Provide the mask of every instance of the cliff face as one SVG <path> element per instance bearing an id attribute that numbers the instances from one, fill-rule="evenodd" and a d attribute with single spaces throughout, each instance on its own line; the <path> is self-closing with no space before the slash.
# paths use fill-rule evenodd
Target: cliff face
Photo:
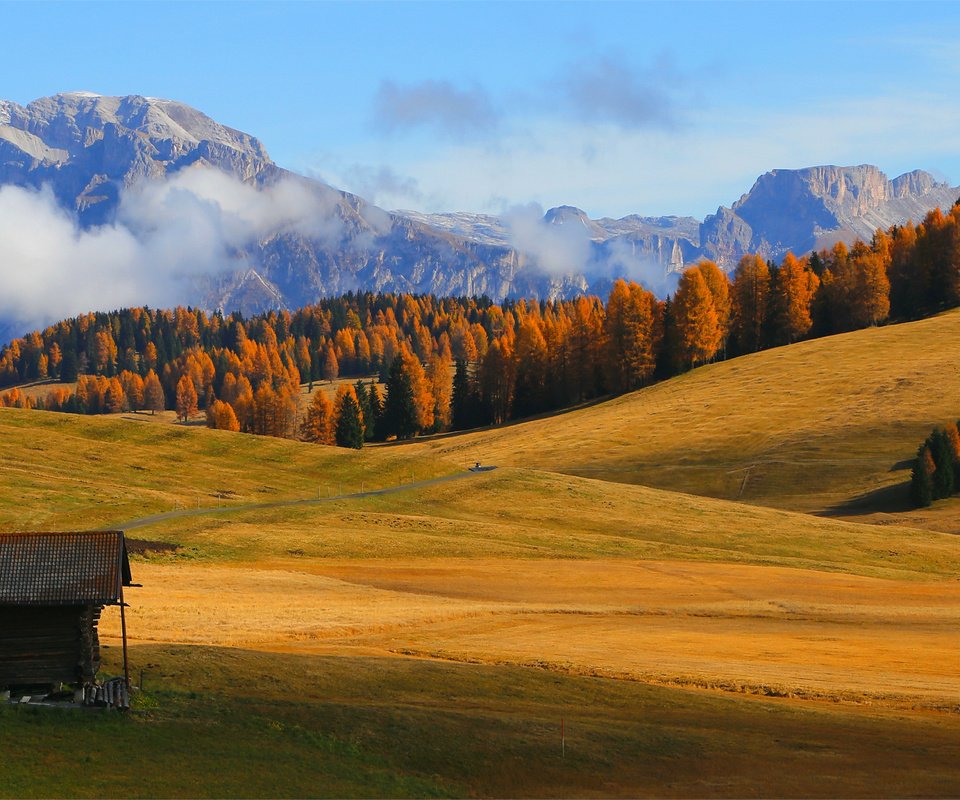
<path id="1" fill-rule="evenodd" d="M 956 199 L 957 190 L 935 180 L 928 172 L 914 171 L 891 180 L 875 166 L 861 165 L 853 167 L 820 166 L 798 170 L 775 170 L 762 175 L 750 190 L 728 209 L 722 207 L 701 225 L 701 245 L 703 253 L 729 269 L 744 252 L 758 252 L 766 258 L 780 259 L 787 251 L 803 254 L 827 241 L 869 239 L 877 229 L 921 218 L 934 206 L 950 207 Z"/>

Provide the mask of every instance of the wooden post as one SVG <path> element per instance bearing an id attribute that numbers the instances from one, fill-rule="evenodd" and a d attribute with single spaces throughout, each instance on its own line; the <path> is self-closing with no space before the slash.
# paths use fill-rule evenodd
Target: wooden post
<path id="1" fill-rule="evenodd" d="M 121 627 L 122 637 L 122 646 L 125 684 L 129 692 L 130 684 L 127 641 L 127 635 L 125 617 L 125 602 L 123 596 L 122 582 L 121 580 L 120 597 Z"/>

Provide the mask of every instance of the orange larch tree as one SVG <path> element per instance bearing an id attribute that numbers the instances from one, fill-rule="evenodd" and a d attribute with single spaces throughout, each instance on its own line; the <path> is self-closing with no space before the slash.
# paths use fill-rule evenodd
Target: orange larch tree
<path id="1" fill-rule="evenodd" d="M 764 345 L 764 330 L 767 318 L 770 287 L 770 271 L 765 261 L 757 255 L 744 255 L 735 270 L 731 294 L 731 333 L 740 353 L 751 353 L 760 350 Z"/>
<path id="2" fill-rule="evenodd" d="M 721 332 L 713 302 L 712 296 L 700 270 L 695 267 L 690 267 L 682 275 L 673 301 L 673 323 L 676 331 L 675 344 L 678 359 L 682 368 L 686 368 L 707 362 L 716 354 L 721 342 Z"/>

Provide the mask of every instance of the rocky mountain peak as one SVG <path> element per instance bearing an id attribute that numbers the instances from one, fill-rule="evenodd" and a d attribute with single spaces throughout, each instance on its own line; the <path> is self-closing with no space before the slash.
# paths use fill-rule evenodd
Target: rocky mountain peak
<path id="1" fill-rule="evenodd" d="M 952 190 L 928 173 L 917 170 L 891 180 L 874 165 L 841 166 L 825 165 L 794 170 L 780 168 L 761 175 L 750 190 L 728 209 L 721 207 L 716 214 L 707 218 L 701 228 L 701 245 L 718 257 L 726 259 L 738 252 L 752 251 L 771 258 L 778 258 L 788 250 L 803 254 L 829 239 L 870 238 L 876 228 L 920 218 L 933 206 L 952 203 Z"/>
<path id="2" fill-rule="evenodd" d="M 590 219 L 586 212 L 574 206 L 564 205 L 547 210 L 543 218 L 544 223 L 555 226 L 561 226 L 568 228 L 584 229 L 593 240 L 602 241 L 610 237 L 607 231 L 595 221 Z"/>
<path id="3" fill-rule="evenodd" d="M 8 102 L 0 103 L 0 182 L 38 187 L 48 182 L 63 205 L 77 210 L 84 225 L 96 224 L 109 220 L 122 189 L 144 178 L 161 177 L 197 162 L 209 164 L 248 181 L 276 169 L 262 144 L 254 137 L 220 124 L 196 109 L 173 101 L 139 96 L 113 97 L 82 91 L 41 98 L 23 106 Z"/>
<path id="4" fill-rule="evenodd" d="M 208 142 L 234 149 L 267 162 L 271 161 L 264 147 L 255 137 L 220 124 L 201 112 L 185 104 L 169 100 L 132 95 L 123 97 L 105 96 L 89 92 L 71 92 L 38 99 L 28 104 L 10 123 L 42 138 L 48 145 L 65 149 L 74 154 L 90 146 L 90 129 L 102 131 L 109 126 L 115 126 L 121 131 L 143 136 L 155 143 L 165 141 L 194 144 Z"/>
<path id="5" fill-rule="evenodd" d="M 548 224 L 560 225 L 574 223 L 578 223 L 588 227 L 590 220 L 588 215 L 581 209 L 571 206 L 566 205 L 548 209 L 544 215 L 544 222 Z"/>

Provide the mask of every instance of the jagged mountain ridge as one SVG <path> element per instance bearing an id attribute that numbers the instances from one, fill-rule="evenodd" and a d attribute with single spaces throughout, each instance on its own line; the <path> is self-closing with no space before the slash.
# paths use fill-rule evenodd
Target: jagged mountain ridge
<path id="1" fill-rule="evenodd" d="M 929 173 L 917 170 L 890 180 L 876 166 L 861 165 L 852 167 L 821 166 L 795 170 L 774 170 L 759 177 L 752 188 L 729 208 L 720 207 L 716 214 L 708 216 L 700 228 L 700 245 L 705 255 L 727 266 L 745 252 L 757 252 L 767 258 L 778 259 L 788 251 L 800 254 L 832 244 L 839 240 L 869 239 L 877 229 L 921 218 L 934 207 L 950 208 L 957 199 L 958 189 L 937 181 Z"/>
<path id="2" fill-rule="evenodd" d="M 310 192 L 336 226 L 337 236 L 313 236 L 280 227 L 233 254 L 232 270 L 204 281 L 183 301 L 210 308 L 237 309 L 250 313 L 280 306 L 297 307 L 323 296 L 361 289 L 463 295 L 560 297 L 587 291 L 603 292 L 616 277 L 640 278 L 662 290 L 670 284 L 664 278 L 704 256 L 730 270 L 745 251 L 776 259 L 789 249 L 799 253 L 839 238 L 868 237 L 875 228 L 918 218 L 935 205 L 951 206 L 958 192 L 923 172 L 912 172 L 889 181 L 876 167 L 823 167 L 767 172 L 730 208 L 721 207 L 701 223 L 692 217 L 630 217 L 594 220 L 572 205 L 551 209 L 527 229 L 534 237 L 525 241 L 515 218 L 463 213 L 431 214 L 385 211 L 354 195 L 278 168 L 257 138 L 223 125 L 183 103 L 137 96 L 109 97 L 77 91 L 41 99 L 24 106 L 0 100 L 0 183 L 34 188 L 49 185 L 61 206 L 74 212 L 86 228 L 111 222 L 123 192 L 141 181 L 159 179 L 200 165 L 222 170 L 253 186 L 266 187 L 290 179 Z M 552 264 L 540 240 L 566 247 L 574 256 L 560 264 Z"/>

